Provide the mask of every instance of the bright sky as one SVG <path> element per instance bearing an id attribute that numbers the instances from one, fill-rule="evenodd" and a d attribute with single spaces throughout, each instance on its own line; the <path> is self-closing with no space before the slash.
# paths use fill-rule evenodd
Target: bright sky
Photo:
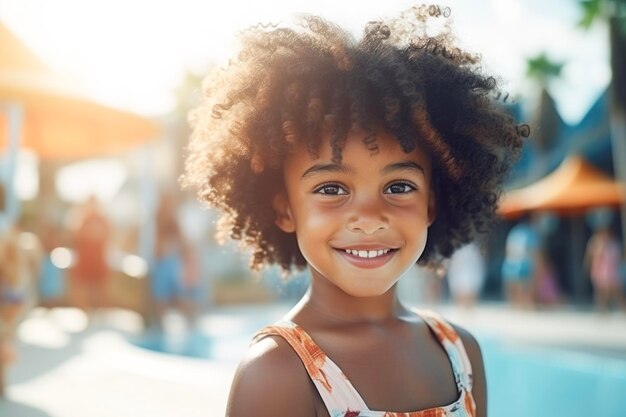
<path id="1" fill-rule="evenodd" d="M 364 23 L 369 20 L 390 15 L 415 2 L 400 0 L 361 0 L 352 2 L 332 0 L 228 0 L 224 1 L 184 0 L 0 0 L 0 19 L 51 67 L 74 78 L 87 95 L 103 103 L 148 115 L 157 115 L 169 111 L 173 105 L 173 92 L 186 69 L 201 71 L 209 62 L 224 63 L 233 49 L 237 30 L 258 22 L 283 21 L 296 12 L 308 12 L 322 15 L 359 33 Z M 588 33 L 574 28 L 580 12 L 576 0 L 468 0 L 441 2 L 452 7 L 456 31 L 463 44 L 470 49 L 483 54 L 487 68 L 499 75 L 507 82 L 506 88 L 512 93 L 529 92 L 531 87 L 524 81 L 525 59 L 544 51 L 554 60 L 565 62 L 562 80 L 551 86 L 562 115 L 568 122 L 577 122 L 607 84 L 610 77 L 605 29 L 598 25 Z"/>

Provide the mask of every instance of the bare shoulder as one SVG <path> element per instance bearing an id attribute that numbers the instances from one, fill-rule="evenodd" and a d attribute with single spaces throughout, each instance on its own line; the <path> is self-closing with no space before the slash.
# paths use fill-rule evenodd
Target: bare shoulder
<path id="1" fill-rule="evenodd" d="M 473 381 L 472 394 L 476 403 L 476 417 L 485 417 L 487 414 L 487 392 L 486 381 L 483 358 L 480 346 L 475 337 L 466 329 L 453 323 L 452 325 L 459 336 L 464 346 L 471 364 L 472 370 L 472 377 Z"/>
<path id="2" fill-rule="evenodd" d="M 315 406 L 311 388 L 312 384 L 300 359 L 285 340 L 276 336 L 269 336 L 252 345 L 239 365 L 234 377 L 229 396 L 226 415 L 230 417 L 239 417 L 255 415 L 264 415 L 277 417 L 298 415 L 303 416 L 316 416 Z"/>
<path id="3" fill-rule="evenodd" d="M 475 360 L 482 365 L 482 355 L 479 343 L 470 331 L 460 326 L 455 324 L 451 324 L 461 339 L 465 348 L 473 367 Z"/>

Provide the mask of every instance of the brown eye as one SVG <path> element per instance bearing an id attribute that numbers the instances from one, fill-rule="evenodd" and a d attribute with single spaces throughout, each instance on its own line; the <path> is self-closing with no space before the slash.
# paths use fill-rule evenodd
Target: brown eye
<path id="1" fill-rule="evenodd" d="M 390 185 L 385 189 L 384 193 L 389 194 L 404 194 L 409 193 L 416 190 L 415 186 L 409 183 L 403 182 L 398 182 Z"/>
<path id="2" fill-rule="evenodd" d="M 345 189 L 339 185 L 337 184 L 324 184 L 317 188 L 316 188 L 314 192 L 319 194 L 328 195 L 346 195 L 347 193 Z"/>

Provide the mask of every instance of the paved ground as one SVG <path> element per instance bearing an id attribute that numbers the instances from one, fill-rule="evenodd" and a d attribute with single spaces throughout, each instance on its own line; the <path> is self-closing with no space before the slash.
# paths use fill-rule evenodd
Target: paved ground
<path id="1" fill-rule="evenodd" d="M 222 416 L 230 382 L 238 359 L 245 350 L 248 338 L 257 328 L 280 317 L 290 306 L 280 304 L 273 305 L 219 308 L 202 317 L 196 331 L 189 336 L 184 331 L 184 324 L 177 315 L 171 314 L 166 322 L 167 336 L 143 332 L 139 317 L 129 311 L 113 310 L 103 313 L 88 325 L 82 313 L 72 309 L 34 310 L 19 328 L 19 360 L 9 371 L 8 399 L 0 400 L 0 417 L 109 417 Z M 591 312 L 566 309 L 539 312 L 513 311 L 500 304 L 483 305 L 470 312 L 445 305 L 437 309 L 450 319 L 483 336 L 493 335 L 509 343 L 540 345 L 626 359 L 626 314 L 616 313 L 601 315 Z M 186 353 L 191 356 L 169 354 L 143 348 L 138 345 Z"/>

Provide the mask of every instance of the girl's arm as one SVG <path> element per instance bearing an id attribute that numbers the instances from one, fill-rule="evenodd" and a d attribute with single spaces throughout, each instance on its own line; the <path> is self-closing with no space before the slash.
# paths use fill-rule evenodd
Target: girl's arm
<path id="1" fill-rule="evenodd" d="M 472 395 L 474 398 L 476 405 L 476 417 L 487 417 L 487 390 L 484 365 L 480 347 L 473 335 L 466 330 L 458 326 L 453 326 L 459 335 L 467 352 L 472 367 L 473 377 L 473 382 Z"/>
<path id="2" fill-rule="evenodd" d="M 268 416 L 277 417 L 313 417 L 317 416 L 313 393 L 314 387 L 300 359 L 289 345 L 282 339 L 278 337 L 267 337 L 251 347 L 239 366 L 233 380 L 227 406 L 226 417 L 233 417 Z"/>

